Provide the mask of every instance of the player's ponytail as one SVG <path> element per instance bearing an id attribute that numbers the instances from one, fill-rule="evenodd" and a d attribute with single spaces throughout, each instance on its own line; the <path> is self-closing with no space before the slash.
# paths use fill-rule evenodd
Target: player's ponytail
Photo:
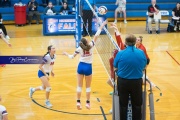
<path id="1" fill-rule="evenodd" d="M 79 44 L 79 45 L 83 50 L 88 51 L 91 49 L 91 46 L 90 46 L 85 38 L 82 38 Z"/>
<path id="2" fill-rule="evenodd" d="M 50 49 L 51 51 L 52 45 L 51 45 L 49 46 L 48 46 L 47 50 L 48 50 L 46 54 L 44 54 L 43 58 L 48 54 L 49 54 Z"/>

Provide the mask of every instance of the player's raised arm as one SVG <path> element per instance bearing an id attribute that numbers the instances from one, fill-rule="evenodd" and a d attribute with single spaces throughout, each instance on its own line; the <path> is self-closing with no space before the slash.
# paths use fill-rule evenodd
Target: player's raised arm
<path id="1" fill-rule="evenodd" d="M 105 20 L 98 29 L 93 39 L 94 41 L 95 43 L 97 39 L 101 32 L 103 28 L 107 23 L 107 20 Z"/>
<path id="2" fill-rule="evenodd" d="M 122 41 L 121 34 L 118 29 L 116 24 L 114 23 L 112 23 L 111 26 L 112 29 L 113 27 L 115 34 L 116 40 L 118 45 L 121 50 L 125 49 L 125 47 L 123 46 L 125 46 L 123 42 Z"/>

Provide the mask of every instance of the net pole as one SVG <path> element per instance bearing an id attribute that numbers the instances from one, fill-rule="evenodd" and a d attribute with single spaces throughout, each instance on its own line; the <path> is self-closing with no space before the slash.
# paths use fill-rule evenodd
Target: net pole
<path id="1" fill-rule="evenodd" d="M 76 12 L 75 17 L 76 22 L 75 20 L 76 23 L 75 36 L 76 48 L 80 47 L 79 46 L 79 42 L 81 38 L 81 18 L 79 16 L 81 12 L 80 11 L 80 3 L 81 5 L 80 1 L 82 0 L 76 0 L 76 6 L 75 4 L 76 8 Z"/>

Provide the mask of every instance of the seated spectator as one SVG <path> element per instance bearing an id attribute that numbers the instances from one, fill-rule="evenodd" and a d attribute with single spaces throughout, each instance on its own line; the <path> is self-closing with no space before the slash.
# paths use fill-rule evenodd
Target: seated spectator
<path id="1" fill-rule="evenodd" d="M 36 18 L 36 23 L 39 24 L 40 18 L 40 14 L 37 10 L 38 6 L 38 4 L 35 0 L 31 0 L 30 2 L 29 0 L 27 7 L 28 5 L 29 10 L 28 17 L 29 24 L 31 24 L 32 20 L 32 17 L 35 16 Z"/>
<path id="2" fill-rule="evenodd" d="M 115 19 L 114 23 L 117 23 L 117 14 L 123 12 L 124 20 L 125 25 L 127 23 L 126 18 L 126 0 L 116 0 L 116 5 L 118 5 L 118 6 L 115 11 Z"/>
<path id="3" fill-rule="evenodd" d="M 148 8 L 148 22 L 149 34 L 152 34 L 152 21 L 155 21 L 156 29 L 156 34 L 159 34 L 159 20 L 158 19 L 154 19 L 154 14 L 158 14 L 159 12 L 159 7 L 160 6 L 156 5 L 156 0 L 151 0 L 151 4 L 153 5 L 149 5 Z"/>
<path id="4" fill-rule="evenodd" d="M 7 34 L 7 32 L 5 26 L 4 27 L 2 16 L 0 12 L 0 30 L 1 28 L 3 32 L 6 39 L 10 39 L 10 38 Z"/>
<path id="5" fill-rule="evenodd" d="M 47 7 L 45 8 L 44 13 L 46 15 L 56 15 L 56 12 L 52 3 L 53 2 L 49 2 Z"/>
<path id="6" fill-rule="evenodd" d="M 11 3 L 10 0 L 2 0 L 2 7 L 6 6 L 7 4 L 10 8 L 11 7 Z"/>
<path id="7" fill-rule="evenodd" d="M 8 114 L 6 108 L 4 106 L 0 105 L 0 120 L 8 120 Z M 1 95 L 0 97 L 0 102 L 1 100 Z"/>
<path id="8" fill-rule="evenodd" d="M 179 24 L 178 21 L 180 21 L 180 18 L 178 19 L 174 19 L 180 17 L 180 7 L 180 3 L 177 3 L 175 8 L 172 10 L 172 14 L 175 27 L 174 26 L 174 31 L 176 31 L 178 27 L 178 30 L 180 30 Z"/>
<path id="9" fill-rule="evenodd" d="M 70 9 L 68 6 L 67 2 L 64 2 L 62 7 L 60 9 L 60 14 L 63 15 L 68 15 L 68 13 Z"/>

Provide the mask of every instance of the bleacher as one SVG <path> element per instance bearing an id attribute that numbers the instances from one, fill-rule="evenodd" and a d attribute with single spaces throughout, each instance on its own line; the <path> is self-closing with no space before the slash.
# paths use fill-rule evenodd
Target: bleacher
<path id="1" fill-rule="evenodd" d="M 146 16 L 146 12 L 148 7 L 151 3 L 150 4 L 151 0 L 127 0 L 126 11 L 127 9 L 127 20 L 145 20 Z M 108 13 L 106 14 L 108 19 L 113 20 L 114 18 L 114 12 L 117 6 L 115 4 L 116 0 L 96 0 L 97 4 L 98 7 L 102 5 L 106 6 L 108 9 Z M 179 2 L 179 0 L 157 0 L 157 4 L 160 6 L 160 10 L 167 10 L 170 12 L 170 16 L 171 14 L 172 9 L 176 6 L 176 2 Z M 6 7 L 0 8 L 0 12 L 2 13 L 4 21 L 14 21 L 14 10 L 13 6 L 11 7 Z M 69 5 L 70 9 L 74 3 L 75 0 L 68 0 Z M 41 13 L 43 13 L 44 9 L 44 7 L 40 6 L 39 5 L 38 10 Z M 11 0 L 12 5 L 19 2 L 19 0 Z M 55 9 L 59 12 L 61 6 L 57 6 L 55 5 Z M 29 0 L 21 0 L 21 2 L 27 4 Z M 42 4 L 42 1 L 40 0 L 35 0 L 40 4 Z M 56 0 L 51 0 L 54 4 L 56 4 Z M 41 14 L 41 18 L 42 20 L 42 16 Z"/>

